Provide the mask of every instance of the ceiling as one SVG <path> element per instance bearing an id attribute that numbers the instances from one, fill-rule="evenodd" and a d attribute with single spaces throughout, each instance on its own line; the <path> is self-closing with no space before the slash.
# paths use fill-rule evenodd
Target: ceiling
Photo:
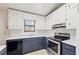
<path id="1" fill-rule="evenodd" d="M 45 16 L 47 15 L 58 8 L 59 7 L 63 5 L 65 3 L 0 3 L 0 5 L 6 6 L 6 7 L 15 9 L 19 10 L 24 11 L 35 14 Z"/>

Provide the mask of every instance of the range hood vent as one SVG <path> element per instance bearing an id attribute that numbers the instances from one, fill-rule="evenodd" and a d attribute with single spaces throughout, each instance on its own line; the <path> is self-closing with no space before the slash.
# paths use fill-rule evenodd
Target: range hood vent
<path id="1" fill-rule="evenodd" d="M 66 28 L 66 23 L 62 23 L 58 24 L 52 25 L 52 29 L 59 28 Z"/>

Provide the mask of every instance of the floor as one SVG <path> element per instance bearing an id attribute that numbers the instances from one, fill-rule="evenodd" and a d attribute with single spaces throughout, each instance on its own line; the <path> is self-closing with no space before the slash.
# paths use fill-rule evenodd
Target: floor
<path id="1" fill-rule="evenodd" d="M 55 55 L 53 54 L 47 49 L 43 49 L 41 50 L 40 50 L 28 53 L 29 54 L 24 54 L 27 55 Z M 5 46 L 0 46 L 1 51 Z"/>
<path id="2" fill-rule="evenodd" d="M 39 50 L 34 52 L 32 52 L 24 55 L 53 55 L 51 52 L 45 49 L 41 49 L 43 50 Z"/>

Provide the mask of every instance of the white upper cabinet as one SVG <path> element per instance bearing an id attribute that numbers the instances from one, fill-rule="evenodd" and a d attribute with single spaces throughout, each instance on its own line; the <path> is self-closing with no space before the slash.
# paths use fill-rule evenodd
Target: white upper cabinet
<path id="1" fill-rule="evenodd" d="M 46 17 L 35 15 L 27 13 L 14 10 L 9 9 L 8 12 L 8 29 L 22 29 L 23 31 L 24 27 L 24 21 L 25 19 L 30 20 L 35 20 L 35 30 L 51 30 L 52 29 L 52 25 L 56 24 L 65 23 L 66 23 L 66 29 L 76 29 L 78 23 L 76 23 L 79 19 L 78 14 L 79 16 L 79 12 L 78 8 L 79 10 L 78 3 L 68 3 L 64 5 L 57 9 Z"/>
<path id="2" fill-rule="evenodd" d="M 64 23 L 65 23 L 66 17 L 65 16 L 66 12 L 65 5 L 62 6 L 55 11 L 54 11 L 55 23 L 55 24 Z"/>
<path id="3" fill-rule="evenodd" d="M 66 23 L 66 29 L 76 29 L 76 28 L 78 24 L 79 16 L 78 18 L 79 14 L 79 8 L 78 3 L 69 3 L 67 4 L 66 4 L 57 9 L 56 10 L 46 17 L 47 28 L 49 28 L 49 30 L 52 26 L 53 25 L 62 23 Z"/>
<path id="4" fill-rule="evenodd" d="M 67 3 L 66 6 L 67 10 L 71 10 L 73 8 L 78 6 L 78 3 Z"/>
<path id="5" fill-rule="evenodd" d="M 8 29 L 22 29 L 22 13 L 14 10 L 8 10 Z"/>
<path id="6" fill-rule="evenodd" d="M 63 6 L 62 6 L 54 11 L 53 13 L 52 11 L 52 16 L 51 21 L 52 19 L 52 25 L 56 24 L 65 23 L 66 23 L 66 9 L 64 4 Z"/>
<path id="7" fill-rule="evenodd" d="M 52 30 L 50 29 L 52 29 L 52 25 L 63 23 L 66 23 L 66 9 L 64 4 L 62 7 L 61 5 L 61 7 L 57 9 L 46 17 L 46 29 Z"/>
<path id="8" fill-rule="evenodd" d="M 46 19 L 46 25 L 45 25 L 47 30 L 51 30 L 52 28 L 52 16 L 54 15 L 51 14 L 47 16 Z"/>
<path id="9" fill-rule="evenodd" d="M 54 12 L 52 12 L 51 24 L 52 25 L 53 25 L 57 22 L 55 22 L 55 17 L 56 19 Z"/>
<path id="10" fill-rule="evenodd" d="M 13 10 L 8 10 L 8 29 L 16 29 L 16 24 L 17 26 L 16 19 L 16 12 Z"/>
<path id="11" fill-rule="evenodd" d="M 59 24 L 60 23 L 66 23 L 66 9 L 64 4 L 63 6 L 61 6 L 58 10 L 59 15 L 58 13 Z"/>
<path id="12" fill-rule="evenodd" d="M 58 17 L 57 10 L 53 12 L 52 21 L 52 25 L 59 23 L 58 22 Z"/>
<path id="13" fill-rule="evenodd" d="M 66 8 L 66 17 L 67 15 L 66 19 L 67 17 L 66 22 L 66 29 L 76 29 L 77 25 L 77 20 L 79 20 L 79 16 L 78 18 L 79 13 L 77 3 L 76 6 L 74 6 L 75 7 L 68 10 L 68 8 Z M 73 4 L 71 5 L 73 6 Z"/>

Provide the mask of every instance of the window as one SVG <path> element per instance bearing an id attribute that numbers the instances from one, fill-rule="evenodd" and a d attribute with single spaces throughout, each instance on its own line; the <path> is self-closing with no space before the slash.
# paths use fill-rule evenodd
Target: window
<path id="1" fill-rule="evenodd" d="M 24 20 L 24 32 L 35 32 L 35 20 Z"/>

